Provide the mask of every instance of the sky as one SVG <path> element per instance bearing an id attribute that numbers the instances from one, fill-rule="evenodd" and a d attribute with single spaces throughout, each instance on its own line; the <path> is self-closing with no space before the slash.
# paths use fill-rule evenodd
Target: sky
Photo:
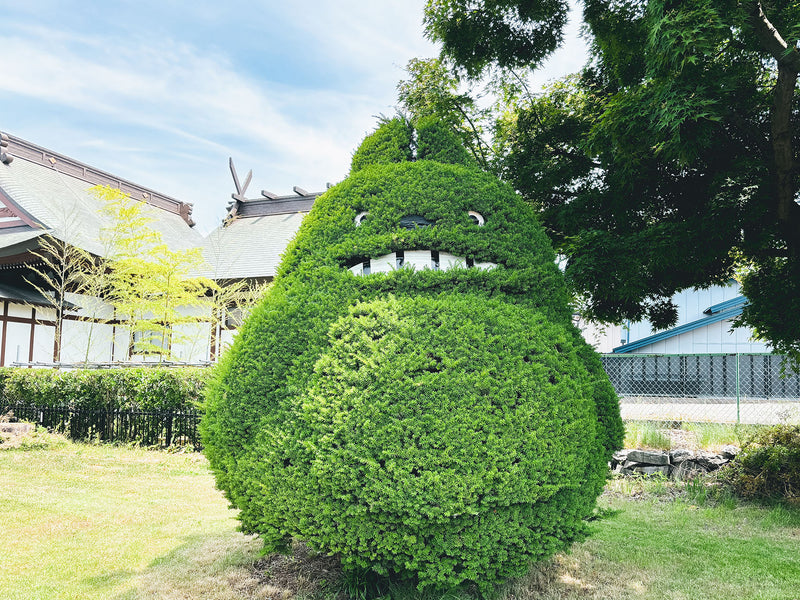
<path id="1" fill-rule="evenodd" d="M 135 0 L 0 0 L 0 130 L 194 205 L 193 216 L 201 233 L 208 233 L 222 221 L 234 187 L 227 160 L 232 156 L 241 180 L 251 168 L 254 176 L 246 196 L 258 197 L 262 188 L 281 195 L 291 194 L 294 185 L 313 192 L 346 178 L 352 154 L 364 136 L 375 128 L 378 116 L 395 114 L 396 89 L 409 59 L 437 56 L 440 49 L 424 38 L 422 21 L 424 0 L 240 0 L 215 1 Z M 567 35 L 568 43 L 546 64 L 536 80 L 538 84 L 580 68 L 586 60 L 585 47 L 577 38 L 577 18 L 573 18 Z"/>

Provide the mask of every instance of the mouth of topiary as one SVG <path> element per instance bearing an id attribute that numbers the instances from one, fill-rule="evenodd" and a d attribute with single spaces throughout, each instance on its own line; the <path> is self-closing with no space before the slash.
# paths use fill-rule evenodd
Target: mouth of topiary
<path id="1" fill-rule="evenodd" d="M 444 271 L 452 269 L 474 268 L 484 270 L 489 270 L 498 266 L 494 262 L 478 262 L 473 259 L 454 255 L 446 252 L 424 249 L 418 250 L 401 250 L 373 258 L 361 258 L 353 259 L 347 266 L 350 272 L 358 276 L 380 273 L 385 273 L 401 269 Z"/>

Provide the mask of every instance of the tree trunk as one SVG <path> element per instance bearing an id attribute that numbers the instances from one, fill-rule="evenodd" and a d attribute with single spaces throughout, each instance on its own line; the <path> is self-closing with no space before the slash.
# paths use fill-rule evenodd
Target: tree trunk
<path id="1" fill-rule="evenodd" d="M 774 102 L 771 117 L 771 126 L 773 154 L 775 166 L 775 204 L 777 220 L 788 245 L 791 254 L 796 254 L 800 249 L 800 206 L 796 203 L 795 162 L 792 144 L 792 105 L 798 73 L 784 66 L 779 65 L 777 82 L 774 89 Z"/>
<path id="2" fill-rule="evenodd" d="M 778 78 L 774 89 L 773 105 L 770 117 L 771 123 L 771 141 L 774 165 L 774 197 L 773 208 L 782 236 L 787 243 L 790 256 L 800 258 L 800 205 L 796 203 L 795 161 L 792 143 L 792 107 L 800 66 L 800 52 L 793 46 L 789 46 L 767 17 L 760 2 L 752 2 L 750 9 L 750 20 L 763 47 L 774 57 L 778 64 Z"/>

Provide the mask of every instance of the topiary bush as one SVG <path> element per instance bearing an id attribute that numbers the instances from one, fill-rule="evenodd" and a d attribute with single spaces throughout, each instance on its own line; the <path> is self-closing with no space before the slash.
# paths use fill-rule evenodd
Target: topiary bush
<path id="1" fill-rule="evenodd" d="M 734 493 L 744 498 L 766 500 L 785 500 L 791 503 L 800 503 L 800 426 L 784 425 L 776 425 L 762 430 L 755 434 L 725 470 L 722 477 Z"/>
<path id="2" fill-rule="evenodd" d="M 260 534 L 268 550 L 285 548 L 292 537 L 303 539 L 320 551 L 339 555 L 344 567 L 414 580 L 421 589 L 475 582 L 484 590 L 582 538 L 605 479 L 610 454 L 622 445 L 623 431 L 617 399 L 597 357 L 572 324 L 567 291 L 550 244 L 534 214 L 506 184 L 468 164 L 441 163 L 411 155 L 398 162 L 395 158 L 420 141 L 397 135 L 409 124 L 394 120 L 385 124 L 359 148 L 351 175 L 318 199 L 289 248 L 270 291 L 244 324 L 209 385 L 201 430 L 206 451 L 220 487 L 238 510 L 243 530 Z M 426 123 L 424 148 L 449 161 L 464 154 L 446 148 L 453 138 Z M 389 139 L 399 139 L 402 145 L 382 159 Z M 415 252 L 417 269 L 400 264 Z M 388 273 L 372 268 L 389 262 Z M 430 264 L 418 262 L 430 252 Z"/>

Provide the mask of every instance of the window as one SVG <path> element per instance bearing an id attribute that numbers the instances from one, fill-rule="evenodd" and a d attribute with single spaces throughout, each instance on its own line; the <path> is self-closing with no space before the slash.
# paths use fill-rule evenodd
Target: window
<path id="1" fill-rule="evenodd" d="M 169 354 L 171 342 L 171 331 L 166 331 L 148 330 L 133 331 L 131 350 L 131 355 L 154 355 Z"/>

